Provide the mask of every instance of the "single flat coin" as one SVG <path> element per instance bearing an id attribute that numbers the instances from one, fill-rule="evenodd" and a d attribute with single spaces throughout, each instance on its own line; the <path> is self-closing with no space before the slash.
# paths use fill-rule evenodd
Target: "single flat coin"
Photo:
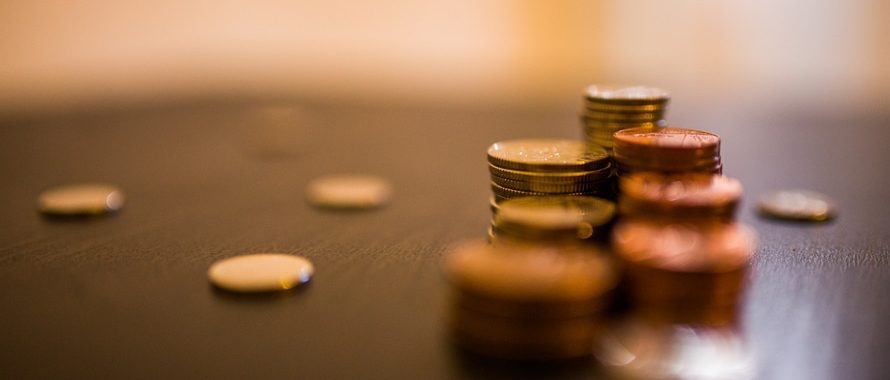
<path id="1" fill-rule="evenodd" d="M 312 180 L 307 187 L 307 197 L 309 202 L 317 207 L 343 209 L 366 209 L 375 208 L 385 204 L 391 199 L 392 189 L 389 182 L 379 177 L 364 175 L 331 175 Z"/>
<path id="2" fill-rule="evenodd" d="M 220 260 L 212 264 L 208 271 L 208 278 L 213 285 L 228 291 L 249 293 L 288 290 L 310 281 L 314 273 L 314 265 L 304 257 L 275 253 L 258 253 L 238 256 Z"/>
<path id="3" fill-rule="evenodd" d="M 95 215 L 118 211 L 124 205 L 124 195 L 116 186 L 102 184 L 75 184 L 56 187 L 46 190 L 39 195 L 37 200 L 39 212 L 50 215 Z"/>
<path id="4" fill-rule="evenodd" d="M 805 190 L 783 190 L 765 194 L 759 199 L 758 206 L 758 210 L 762 215 L 774 218 L 790 220 L 819 222 L 828 220 L 834 217 L 835 213 L 835 207 L 833 202 L 826 196 L 816 192 Z"/>
<path id="5" fill-rule="evenodd" d="M 550 172 L 569 171 L 574 172 L 591 171 L 603 168 L 609 164 L 608 155 L 606 150 L 591 148 L 581 140 L 561 139 L 522 139 L 498 142 L 491 145 L 488 150 L 488 159 L 490 164 L 505 169 L 535 172 Z"/>

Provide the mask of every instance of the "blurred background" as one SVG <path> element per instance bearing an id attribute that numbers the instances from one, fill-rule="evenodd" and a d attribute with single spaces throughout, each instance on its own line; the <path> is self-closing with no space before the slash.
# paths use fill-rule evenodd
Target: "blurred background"
<path id="1" fill-rule="evenodd" d="M 333 0 L 285 1 L 130 1 L 88 0 L 76 1 L 0 1 L 0 117 L 222 101 L 296 100 L 325 103 L 489 108 L 520 107 L 577 110 L 582 89 L 591 82 L 657 85 L 672 92 L 675 107 L 719 108 L 727 104 L 775 108 L 878 108 L 890 94 L 890 2 L 880 0 L 666 1 L 646 0 L 598 1 L 558 1 L 382 0 L 371 2 Z"/>

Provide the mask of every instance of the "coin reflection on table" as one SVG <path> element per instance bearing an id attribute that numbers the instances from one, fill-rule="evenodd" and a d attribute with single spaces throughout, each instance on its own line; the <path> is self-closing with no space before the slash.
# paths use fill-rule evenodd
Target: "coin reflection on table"
<path id="1" fill-rule="evenodd" d="M 71 216 L 78 215 L 96 215 L 108 213 L 120 210 L 124 204 L 124 196 L 120 189 L 112 185 L 102 184 L 72 184 L 49 189 L 39 194 L 37 202 L 39 211 L 47 215 Z"/>
<path id="2" fill-rule="evenodd" d="M 835 214 L 835 207 L 833 202 L 826 196 L 816 192 L 804 190 L 785 190 L 764 194 L 759 200 L 758 205 L 758 209 L 761 214 L 768 217 L 779 219 L 802 221 L 811 221 L 815 222 L 826 221 L 833 218 Z"/>
<path id="3" fill-rule="evenodd" d="M 320 208 L 345 209 L 367 209 L 376 208 L 386 204 L 392 196 L 392 188 L 388 181 L 379 177 L 368 175 L 357 175 L 345 174 L 343 175 L 330 175 L 314 179 L 307 185 L 307 198 L 310 203 Z"/>
<path id="4" fill-rule="evenodd" d="M 280 291 L 294 288 L 311 280 L 315 270 L 313 264 L 303 257 L 285 254 L 273 253 L 258 253 L 233 257 L 220 260 L 212 264 L 208 271 L 208 277 L 211 283 L 219 288 L 234 292 L 249 293 Z"/>

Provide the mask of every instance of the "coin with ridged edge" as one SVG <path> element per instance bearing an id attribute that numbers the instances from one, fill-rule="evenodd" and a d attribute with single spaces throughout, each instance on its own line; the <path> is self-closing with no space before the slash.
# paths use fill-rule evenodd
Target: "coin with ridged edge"
<path id="1" fill-rule="evenodd" d="M 534 181 L 520 181 L 504 178 L 497 176 L 491 176 L 492 182 L 506 188 L 514 190 L 531 192 L 552 193 L 579 193 L 609 189 L 614 184 L 607 179 L 589 182 L 563 183 L 546 183 Z"/>
<path id="2" fill-rule="evenodd" d="M 604 180 L 609 178 L 612 170 L 610 165 L 605 166 L 604 168 L 593 171 L 579 172 L 564 172 L 544 173 L 513 170 L 501 168 L 490 164 L 489 169 L 492 176 L 518 181 L 523 181 L 553 184 L 572 184 L 582 182 L 594 182 Z"/>
<path id="3" fill-rule="evenodd" d="M 488 159 L 490 164 L 507 169 L 536 172 L 583 171 L 591 171 L 603 168 L 609 163 L 609 157 L 605 150 L 591 149 L 582 141 L 569 139 L 521 139 L 498 142 L 493 144 L 488 148 Z"/>

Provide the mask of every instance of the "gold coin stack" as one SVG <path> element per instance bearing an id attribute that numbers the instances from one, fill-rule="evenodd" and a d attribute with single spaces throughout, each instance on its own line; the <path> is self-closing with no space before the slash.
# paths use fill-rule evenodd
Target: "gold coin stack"
<path id="1" fill-rule="evenodd" d="M 743 191 L 741 183 L 737 180 L 732 178 L 707 174 L 691 173 L 667 175 L 651 172 L 638 172 L 622 176 L 619 181 L 621 196 L 619 200 L 619 211 L 624 218 L 654 218 L 684 220 L 701 219 L 732 220 Z"/>
<path id="2" fill-rule="evenodd" d="M 656 88 L 641 86 L 612 86 L 592 85 L 587 88 L 584 96 L 582 113 L 580 117 L 584 132 L 589 142 L 595 145 L 602 147 L 611 152 L 613 144 L 613 134 L 620 130 L 631 128 L 640 128 L 652 130 L 665 126 L 664 118 L 670 98 L 668 93 Z"/>
<path id="3" fill-rule="evenodd" d="M 590 355 L 602 327 L 610 296 L 617 283 L 617 274 L 607 257 L 587 247 L 579 248 L 509 245 L 491 245 L 479 242 L 456 247 L 449 255 L 446 264 L 446 272 L 454 290 L 450 322 L 450 330 L 457 345 L 470 352 L 499 358 L 522 360 L 551 360 L 575 358 Z"/>
<path id="4" fill-rule="evenodd" d="M 627 173 L 644 171 L 664 173 L 703 173 L 718 174 L 722 173 L 722 165 L 720 155 L 720 137 L 708 132 L 682 128 L 663 128 L 656 130 L 645 128 L 635 128 L 618 131 L 614 135 L 613 153 L 619 176 Z"/>
<path id="5" fill-rule="evenodd" d="M 493 143 L 488 150 L 488 159 L 495 204 L 518 197 L 557 195 L 580 195 L 610 197 L 614 194 L 614 184 L 609 156 L 602 148 L 590 148 L 581 141 L 565 139 L 522 139 Z"/>
<path id="6" fill-rule="evenodd" d="M 501 203 L 493 215 L 489 235 L 492 244 L 541 244 L 562 245 L 583 242 L 604 242 L 608 239 L 612 220 L 616 212 L 615 203 L 604 199 L 593 197 L 568 195 L 512 198 Z"/>
<path id="7" fill-rule="evenodd" d="M 736 223 L 714 222 L 683 223 L 675 221 L 648 219 L 624 221 L 615 227 L 613 246 L 625 270 L 627 289 L 633 304 L 633 314 L 651 324 L 724 326 L 736 323 L 737 308 L 744 286 L 745 274 L 755 249 L 756 235 L 750 228 Z"/>

